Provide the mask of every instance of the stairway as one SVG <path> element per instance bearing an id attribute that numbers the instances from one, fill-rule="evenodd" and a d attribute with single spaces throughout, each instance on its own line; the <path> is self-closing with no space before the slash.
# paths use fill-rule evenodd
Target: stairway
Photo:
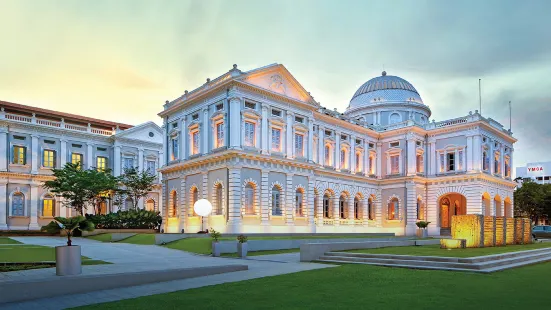
<path id="1" fill-rule="evenodd" d="M 398 267 L 416 269 L 449 270 L 452 271 L 468 271 L 473 272 L 488 273 L 526 265 L 549 261 L 551 261 L 551 248 L 514 252 L 468 258 L 462 258 L 427 256 L 396 255 L 386 254 L 373 254 L 342 252 L 329 252 L 324 254 L 318 261 L 326 263 L 346 263 L 363 264 L 392 267 Z"/>

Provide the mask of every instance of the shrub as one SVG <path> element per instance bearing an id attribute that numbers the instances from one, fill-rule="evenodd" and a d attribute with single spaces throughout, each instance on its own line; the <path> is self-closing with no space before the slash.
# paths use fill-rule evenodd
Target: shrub
<path id="1" fill-rule="evenodd" d="M 212 228 L 211 227 L 211 231 L 210 235 L 214 242 L 218 242 L 220 237 L 221 237 L 221 233 L 217 231 L 216 231 Z"/>
<path id="2" fill-rule="evenodd" d="M 417 227 L 423 229 L 427 228 L 428 226 L 431 222 L 421 221 L 420 221 L 416 223 Z"/>
<path id="3" fill-rule="evenodd" d="M 239 243 L 243 243 L 247 242 L 248 238 L 248 237 L 242 234 L 238 236 L 237 237 L 237 241 L 238 239 Z"/>
<path id="4" fill-rule="evenodd" d="M 133 210 L 134 209 L 126 211 L 119 211 L 115 213 L 111 213 L 103 215 L 96 215 L 86 214 L 87 219 L 96 224 L 96 228 L 101 229 L 159 229 L 162 221 L 162 218 L 159 212 L 153 211 L 149 211 L 141 209 Z"/>

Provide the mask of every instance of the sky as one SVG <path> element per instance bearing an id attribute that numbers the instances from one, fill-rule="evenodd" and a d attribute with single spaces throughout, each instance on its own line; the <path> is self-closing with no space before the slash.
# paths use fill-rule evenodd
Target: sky
<path id="1" fill-rule="evenodd" d="M 479 107 L 478 80 L 482 79 L 482 116 L 493 118 L 509 128 L 509 100 L 513 104 L 512 131 L 519 141 L 515 144 L 514 167 L 528 162 L 551 161 L 551 58 L 551 1 L 512 1 L 506 0 L 464 1 L 396 1 L 327 1 L 321 0 L 199 1 L 98 1 L 0 0 L 0 100 L 7 101 L 136 125 L 148 121 L 162 122 L 157 115 L 166 99 L 171 100 L 226 72 L 235 64 L 244 71 L 273 63 L 282 63 L 323 106 L 343 112 L 357 88 L 383 71 L 402 77 L 413 84 L 432 111 L 431 119 L 438 121 L 464 116 Z"/>

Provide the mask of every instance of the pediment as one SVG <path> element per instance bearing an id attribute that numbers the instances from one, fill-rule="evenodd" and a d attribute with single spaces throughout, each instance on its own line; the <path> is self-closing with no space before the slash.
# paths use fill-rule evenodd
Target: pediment
<path id="1" fill-rule="evenodd" d="M 276 64 L 256 69 L 245 73 L 245 76 L 238 78 L 242 81 L 259 87 L 278 94 L 311 104 L 315 104 L 314 100 L 304 88 L 290 73 L 283 65 L 277 64 Z"/>
<path id="2" fill-rule="evenodd" d="M 123 138 L 137 140 L 145 141 L 154 143 L 158 143 L 162 144 L 163 141 L 162 136 L 162 131 L 160 127 L 156 124 L 152 122 L 147 122 L 131 128 L 118 133 L 114 136 L 117 138 Z"/>

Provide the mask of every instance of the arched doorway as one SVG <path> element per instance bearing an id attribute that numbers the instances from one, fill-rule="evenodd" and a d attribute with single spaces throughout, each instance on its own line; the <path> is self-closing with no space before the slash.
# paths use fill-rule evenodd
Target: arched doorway
<path id="1" fill-rule="evenodd" d="M 465 215 L 467 210 L 466 205 L 466 197 L 460 194 L 456 193 L 449 193 L 440 197 L 439 202 L 439 218 L 441 230 L 441 235 L 451 235 L 451 224 L 453 215 Z"/>
<path id="2" fill-rule="evenodd" d="M 502 217 L 503 215 L 502 204 L 501 199 L 499 195 L 497 195 L 494 197 L 494 201 L 495 215 L 497 217 Z"/>
<path id="3" fill-rule="evenodd" d="M 486 216 L 490 216 L 492 215 L 491 208 L 491 196 L 489 195 L 490 194 L 486 192 L 482 195 L 482 199 L 481 197 L 482 202 L 483 214 Z"/>
<path id="4" fill-rule="evenodd" d="M 504 201 L 504 212 L 503 216 L 506 217 L 513 217 L 512 205 L 511 200 L 509 197 L 506 197 Z"/>

